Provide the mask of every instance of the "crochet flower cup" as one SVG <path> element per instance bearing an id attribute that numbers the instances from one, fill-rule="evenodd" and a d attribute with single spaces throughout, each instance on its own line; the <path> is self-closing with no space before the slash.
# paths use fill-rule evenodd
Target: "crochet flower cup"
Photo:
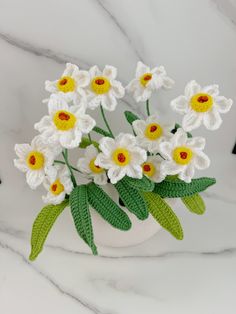
<path id="1" fill-rule="evenodd" d="M 151 115 L 149 101 L 152 94 L 162 88 L 168 89 L 173 87 L 174 81 L 168 77 L 163 66 L 151 68 L 138 61 L 135 78 L 125 88 L 117 79 L 117 69 L 107 65 L 101 72 L 96 65 L 88 71 L 82 71 L 76 65 L 67 64 L 63 75 L 54 81 L 46 81 L 45 88 L 52 94 L 45 101 L 48 107 L 48 114 L 35 124 L 35 128 L 40 134 L 35 137 L 30 144 L 16 144 L 15 149 L 18 159 L 14 160 L 15 167 L 26 174 L 26 181 L 33 190 L 42 184 L 47 191 L 42 198 L 46 205 L 37 216 L 32 229 L 30 260 L 35 260 L 42 250 L 47 236 L 57 218 L 66 207 L 70 207 L 72 216 L 77 233 L 91 249 L 94 254 L 98 254 L 94 238 L 90 210 L 91 206 L 112 226 L 122 231 L 127 231 L 133 226 L 122 206 L 139 219 L 144 221 L 150 215 L 177 239 L 183 239 L 183 231 L 179 220 L 170 206 L 166 203 L 165 198 L 180 198 L 190 212 L 201 215 L 205 212 L 205 204 L 199 194 L 215 183 L 215 179 L 206 177 L 194 178 L 196 170 L 203 170 L 209 167 L 211 161 L 204 152 L 206 142 L 204 138 L 197 136 L 193 137 L 189 132 L 197 128 L 202 124 L 209 130 L 215 130 L 220 127 L 222 121 L 220 113 L 227 113 L 232 105 L 232 100 L 219 95 L 219 89 L 217 85 L 202 87 L 194 81 L 190 81 L 186 86 L 184 94 L 171 101 L 171 107 L 184 116 L 182 125 L 165 121 L 155 112 Z M 114 134 L 106 117 L 105 110 L 114 111 L 120 98 L 124 97 L 125 90 L 133 95 L 136 102 L 146 102 L 147 117 L 139 117 L 128 110 L 123 114 L 131 127 L 132 134 Z M 119 206 L 102 188 L 107 184 L 113 184 L 120 198 Z M 100 108 L 105 128 L 96 125 L 96 121 L 90 115 L 91 110 Z M 71 164 L 68 153 L 75 148 L 78 156 L 76 165 Z M 92 138 L 95 133 L 102 137 L 97 142 Z M 87 180 L 85 185 L 80 182 L 82 178 Z M 82 156 L 77 147 L 84 150 Z"/>

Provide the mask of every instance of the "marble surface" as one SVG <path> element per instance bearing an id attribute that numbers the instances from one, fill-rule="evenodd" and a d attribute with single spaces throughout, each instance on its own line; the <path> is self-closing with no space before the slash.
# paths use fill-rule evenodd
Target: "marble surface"
<path id="1" fill-rule="evenodd" d="M 1 153 L 0 174 L 3 182 L 0 188 L 0 312 L 6 314 L 96 313 L 101 314 L 170 314 L 174 313 L 231 314 L 236 313 L 236 192 L 236 156 L 231 154 L 236 132 L 236 110 L 234 105 L 230 114 L 224 116 L 224 125 L 217 132 L 207 132 L 201 128 L 193 134 L 203 134 L 207 139 L 207 152 L 211 157 L 213 166 L 203 174 L 217 177 L 218 184 L 204 194 L 207 206 L 205 217 L 197 217 L 187 212 L 179 201 L 175 208 L 185 230 L 185 239 L 179 243 L 163 230 L 148 241 L 135 247 L 120 249 L 100 248 L 100 257 L 92 257 L 74 231 L 69 211 L 63 213 L 49 236 L 46 247 L 36 262 L 30 264 L 28 260 L 31 225 L 42 204 L 41 199 L 42 190 L 32 191 L 27 187 L 22 174 L 13 167 L 14 144 L 29 141 L 34 136 L 33 125 L 47 111 L 41 100 L 47 95 L 44 89 L 44 79 L 55 79 L 62 70 L 66 61 L 74 62 L 85 69 L 94 64 L 101 66 L 112 64 L 119 68 L 119 77 L 125 84 L 132 78 L 137 60 L 141 60 L 150 65 L 163 64 L 172 78 L 176 79 L 176 86 L 169 92 L 161 92 L 151 100 L 153 104 L 164 116 L 172 115 L 168 102 L 181 93 L 187 81 L 194 78 L 202 84 L 219 83 L 223 94 L 235 100 L 236 58 L 236 0 L 230 0 L 149 0 L 145 1 L 129 0 L 110 1 L 98 0 L 52 0 L 32 1 L 0 0 L 0 83 L 0 149 Z M 128 128 L 119 116 L 126 108 L 132 108 L 141 114 L 143 105 L 137 106 L 128 96 L 120 104 L 118 110 L 109 115 L 115 131 Z M 93 116 L 99 120 L 98 113 L 93 112 Z"/>

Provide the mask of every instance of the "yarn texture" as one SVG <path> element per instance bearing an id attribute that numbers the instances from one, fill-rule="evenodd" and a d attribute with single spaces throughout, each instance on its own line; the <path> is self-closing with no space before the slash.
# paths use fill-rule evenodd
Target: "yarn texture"
<path id="1" fill-rule="evenodd" d="M 131 227 L 131 222 L 128 216 L 100 187 L 93 183 L 89 183 L 87 187 L 88 193 L 88 199 L 89 203 L 103 218 L 105 220 L 114 227 L 121 230 L 129 230 Z"/>
<path id="2" fill-rule="evenodd" d="M 31 241 L 31 252 L 29 258 L 32 261 L 34 261 L 43 249 L 43 246 L 50 231 L 57 218 L 62 212 L 69 203 L 68 198 L 61 203 L 62 204 L 56 205 L 48 205 L 44 207 L 38 215 L 35 220 L 32 228 Z"/>
<path id="3" fill-rule="evenodd" d="M 140 191 L 153 191 L 154 187 L 155 187 L 155 183 L 149 179 L 144 175 L 142 178 L 143 179 L 135 179 L 127 176 L 122 179 L 125 182 L 131 187 L 132 187 Z"/>
<path id="4" fill-rule="evenodd" d="M 198 215 L 200 215 L 204 214 L 205 210 L 206 209 L 205 204 L 203 200 L 199 194 L 195 194 L 191 196 L 182 197 L 181 199 L 184 204 L 189 211 Z"/>
<path id="5" fill-rule="evenodd" d="M 139 120 L 140 118 L 136 115 L 130 111 L 125 111 L 124 113 L 126 118 L 128 122 L 128 123 L 132 125 L 132 124 L 135 120 Z"/>

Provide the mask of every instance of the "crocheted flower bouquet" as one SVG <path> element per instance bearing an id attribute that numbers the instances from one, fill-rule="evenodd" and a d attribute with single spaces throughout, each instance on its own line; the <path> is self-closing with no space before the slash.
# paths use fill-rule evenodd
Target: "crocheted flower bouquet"
<path id="1" fill-rule="evenodd" d="M 204 202 L 198 193 L 203 191 L 215 183 L 215 179 L 206 177 L 194 179 L 195 168 L 202 170 L 209 167 L 210 161 L 204 152 L 205 139 L 201 137 L 193 137 L 189 132 L 204 124 L 208 130 L 217 130 L 222 122 L 220 114 L 228 112 L 232 104 L 232 100 L 219 95 L 218 85 L 202 87 L 195 81 L 190 81 L 185 88 L 184 94 L 171 101 L 171 107 L 177 112 L 183 115 L 182 126 L 162 120 L 156 113 L 150 115 L 149 100 L 153 92 L 161 88 L 172 88 L 174 81 L 167 74 L 163 66 L 151 68 L 138 61 L 135 78 L 126 86 L 126 91 L 133 95 L 136 102 L 146 102 L 147 119 L 143 119 L 128 110 L 124 114 L 134 134 L 120 134 L 115 136 L 105 115 L 105 110 L 112 111 L 116 108 L 118 99 L 124 97 L 125 89 L 117 79 L 117 69 L 107 65 L 102 72 L 94 65 L 88 72 L 80 70 L 76 65 L 67 64 L 64 72 L 60 78 L 54 81 L 46 81 L 45 88 L 52 95 L 45 101 L 48 106 L 48 114 L 35 124 L 35 128 L 41 134 L 34 138 L 30 144 L 17 144 L 14 149 L 19 158 L 14 160 L 15 166 L 26 174 L 26 181 L 33 190 L 43 183 L 46 191 L 43 201 L 47 204 L 40 212 L 33 225 L 32 231 L 30 260 L 35 260 L 42 249 L 47 236 L 53 224 L 65 208 L 69 205 L 76 229 L 79 235 L 91 249 L 94 255 L 98 253 L 95 245 L 90 211 L 90 207 L 94 208 L 105 220 L 115 228 L 125 231 L 132 227 L 130 219 L 122 208 L 123 205 L 140 220 L 146 220 L 150 213 L 157 222 L 177 239 L 183 239 L 182 227 L 177 217 L 164 198 L 180 198 L 188 209 L 195 214 L 203 214 L 205 210 Z M 119 205 L 102 189 L 105 184 L 112 184 L 118 192 L 120 200 Z M 104 128 L 97 126 L 95 121 L 86 111 L 99 108 L 104 122 Z M 70 149 L 77 149 L 78 160 L 76 165 L 72 165 L 69 158 Z M 98 143 L 92 137 L 94 132 L 102 136 Z M 84 149 L 82 157 L 78 148 Z M 86 179 L 87 184 L 80 183 Z"/>

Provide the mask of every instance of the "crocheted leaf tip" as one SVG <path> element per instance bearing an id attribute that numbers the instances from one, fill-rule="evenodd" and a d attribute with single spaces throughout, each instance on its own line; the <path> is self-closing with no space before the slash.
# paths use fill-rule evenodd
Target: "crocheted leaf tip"
<path id="1" fill-rule="evenodd" d="M 143 220 L 147 219 L 148 217 L 148 211 L 145 200 L 143 198 L 142 193 L 137 190 L 133 188 L 124 181 L 126 180 L 122 180 L 115 184 L 115 186 L 121 199 L 125 205 L 128 210 L 135 215 L 138 219 Z"/>
<path id="2" fill-rule="evenodd" d="M 184 204 L 189 211 L 198 215 L 203 215 L 206 209 L 205 204 L 203 200 L 199 194 L 195 194 L 191 196 L 182 197 L 181 199 Z"/>
<path id="3" fill-rule="evenodd" d="M 103 191 L 100 187 L 93 183 L 91 183 L 87 185 L 88 195 L 88 199 L 89 203 L 103 218 L 105 220 L 114 227 L 118 229 L 123 230 L 125 231 L 130 229 L 132 224 L 129 218 L 125 212 Z"/>
<path id="4" fill-rule="evenodd" d="M 160 195 L 161 197 L 166 198 L 179 198 L 187 196 L 190 196 L 203 191 L 207 189 L 209 187 L 215 184 L 216 182 L 215 178 L 201 177 L 203 178 L 194 179 L 189 183 L 187 183 L 178 179 L 174 179 L 168 178 L 161 182 L 162 183 L 155 184 L 154 192 Z"/>
<path id="5" fill-rule="evenodd" d="M 128 122 L 128 123 L 132 125 L 132 124 L 135 120 L 139 120 L 140 118 L 136 115 L 130 111 L 125 111 L 124 113 L 126 118 Z"/>
<path id="6" fill-rule="evenodd" d="M 153 191 L 154 187 L 155 187 L 155 183 L 149 179 L 145 176 L 142 177 L 142 179 L 136 179 L 129 177 L 125 176 L 122 180 L 128 184 L 130 186 L 140 191 Z"/>
<path id="7" fill-rule="evenodd" d="M 85 185 L 81 185 L 75 187 L 70 195 L 69 201 L 70 203 L 71 211 L 75 226 L 77 231 L 79 235 L 91 249 L 93 254 L 97 256 L 97 249 L 94 240 L 92 225 L 91 217 L 90 215 L 88 203 L 87 186 Z"/>
<path id="8" fill-rule="evenodd" d="M 47 237 L 51 229 L 57 218 L 62 212 L 68 204 L 69 203 L 68 199 L 59 204 L 60 205 L 48 205 L 44 207 L 38 215 L 35 220 L 32 228 L 31 241 L 31 252 L 29 258 L 29 260 L 34 261 L 38 256 L 42 250 Z"/>
<path id="9" fill-rule="evenodd" d="M 110 133 L 97 126 L 96 125 L 93 129 L 93 131 L 94 131 L 106 137 L 111 137 Z"/>
<path id="10" fill-rule="evenodd" d="M 176 239 L 181 240 L 183 239 L 183 231 L 182 227 L 178 218 L 169 205 L 158 195 L 152 192 L 143 192 L 143 195 L 148 205 L 148 209 L 151 214 L 154 218 L 159 224 L 173 235 Z"/>

